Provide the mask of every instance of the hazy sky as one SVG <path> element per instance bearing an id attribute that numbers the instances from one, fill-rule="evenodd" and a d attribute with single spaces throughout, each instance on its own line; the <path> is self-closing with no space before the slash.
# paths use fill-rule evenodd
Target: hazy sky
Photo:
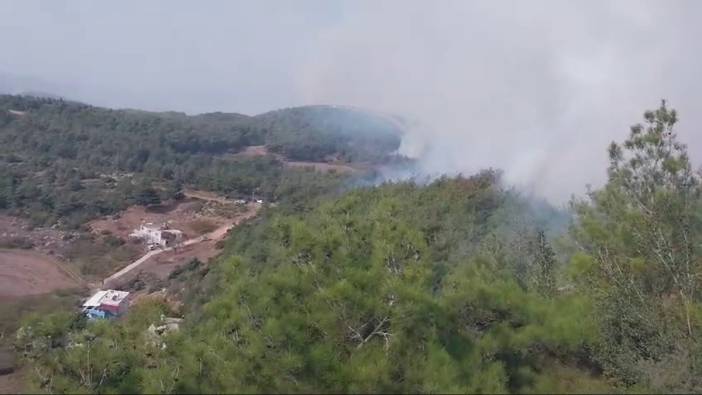
<path id="1" fill-rule="evenodd" d="M 702 157 L 702 137 L 695 128 L 702 119 L 702 2 L 698 1 L 411 1 L 147 1 L 92 2 L 70 1 L 0 1 L 0 88 L 46 90 L 98 105 L 193 112 L 222 111 L 256 113 L 280 107 L 319 103 L 355 105 L 403 115 L 417 122 L 402 150 L 420 157 L 427 172 L 470 172 L 488 166 L 503 168 L 508 181 L 558 201 L 583 191 L 585 183 L 600 184 L 605 176 L 607 142 L 625 138 L 629 125 L 639 120 L 644 109 L 656 106 L 665 97 L 681 114 L 679 134 L 688 144 L 693 158 Z"/>

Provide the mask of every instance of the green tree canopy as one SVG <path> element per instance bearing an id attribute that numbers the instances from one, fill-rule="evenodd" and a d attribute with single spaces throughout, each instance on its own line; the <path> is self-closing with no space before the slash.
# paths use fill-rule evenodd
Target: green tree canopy
<path id="1" fill-rule="evenodd" d="M 672 387 L 663 386 L 658 390 L 700 390 L 699 368 L 691 351 L 698 352 L 702 332 L 699 287 L 701 268 L 702 226 L 699 175 L 692 171 L 685 145 L 678 141 L 674 129 L 678 115 L 663 102 L 658 109 L 644 113 L 644 124 L 633 125 L 628 139 L 622 144 L 612 143 L 609 148 L 610 165 L 608 182 L 602 189 L 592 192 L 589 201 L 576 202 L 574 206 L 579 221 L 573 234 L 585 253 L 574 258 L 574 270 L 585 291 L 589 289 L 600 304 L 603 334 L 603 360 L 627 383 L 641 382 L 654 369 L 657 374 L 663 374 L 674 355 L 681 373 L 690 378 Z"/>

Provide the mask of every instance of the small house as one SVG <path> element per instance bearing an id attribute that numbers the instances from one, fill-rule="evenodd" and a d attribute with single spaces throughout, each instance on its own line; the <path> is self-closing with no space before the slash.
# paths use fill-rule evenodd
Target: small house
<path id="1" fill-rule="evenodd" d="M 97 292 L 82 304 L 83 311 L 89 319 L 101 319 L 117 317 L 123 314 L 127 311 L 129 305 L 128 302 L 129 292 L 114 290 L 106 290 Z"/>
<path id="2" fill-rule="evenodd" d="M 155 226 L 151 223 L 143 224 L 140 227 L 130 234 L 131 237 L 137 238 L 145 241 L 149 249 L 161 248 L 165 248 L 173 246 L 181 242 L 183 238 L 183 234 L 180 230 L 172 229 L 168 229 L 167 226 Z"/>

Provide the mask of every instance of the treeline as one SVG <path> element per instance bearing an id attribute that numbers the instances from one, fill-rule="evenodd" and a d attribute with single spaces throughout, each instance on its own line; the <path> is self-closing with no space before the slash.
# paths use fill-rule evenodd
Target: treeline
<path id="1" fill-rule="evenodd" d="M 634 126 L 627 141 L 611 146 L 608 184 L 573 203 L 571 213 L 545 210 L 500 185 L 499 172 L 487 171 L 468 178 L 443 178 L 423 187 L 409 182 L 356 189 L 301 213 L 281 208 L 268 209 L 262 217 L 234 232 L 217 266 L 195 266 L 174 281 L 189 281 L 184 325 L 180 330 L 156 335 L 147 327 L 161 324 L 161 314 L 173 314 L 164 303 L 142 303 L 122 321 L 87 323 L 73 314 L 58 314 L 27 320 L 15 343 L 31 365 L 36 391 L 65 392 L 177 393 L 328 392 L 554 393 L 571 392 L 696 392 L 702 391 L 702 306 L 699 291 L 702 238 L 702 200 L 699 174 L 692 170 L 684 147 L 672 131 L 678 115 L 664 106 L 645 115 L 645 124 Z M 550 227 L 573 215 L 569 231 L 558 235 Z"/>
<path id="2" fill-rule="evenodd" d="M 323 116 L 317 115 L 300 125 L 299 118 L 309 111 L 316 114 L 319 110 L 302 108 L 279 112 L 273 125 L 245 115 L 216 113 L 193 116 L 177 113 L 154 113 L 131 110 L 111 110 L 63 100 L 16 96 L 0 96 L 0 208 L 29 217 L 37 224 L 63 224 L 73 228 L 92 217 L 117 211 L 132 203 L 146 203 L 174 197 L 183 184 L 236 196 L 256 195 L 269 200 L 286 196 L 284 192 L 295 188 L 289 181 L 308 180 L 314 186 L 327 182 L 333 185 L 339 177 L 315 175 L 287 169 L 274 157 L 233 159 L 225 154 L 238 152 L 248 146 L 267 144 L 297 152 L 295 156 L 316 161 L 327 155 L 338 155 L 350 160 L 361 155 L 349 154 L 366 148 L 374 132 L 380 141 L 387 142 L 387 129 L 370 130 L 364 135 L 344 132 L 343 127 L 328 128 Z M 392 133 L 392 144 L 376 145 L 373 152 L 379 157 L 392 151 L 399 144 L 397 135 Z M 306 152 L 311 140 L 325 146 L 324 152 Z M 364 142 L 356 148 L 356 140 Z"/>

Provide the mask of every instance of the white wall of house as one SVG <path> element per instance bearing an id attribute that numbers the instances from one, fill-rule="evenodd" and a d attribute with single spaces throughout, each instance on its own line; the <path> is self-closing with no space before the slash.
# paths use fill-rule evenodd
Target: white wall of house
<path id="1" fill-rule="evenodd" d="M 168 246 L 168 238 L 164 237 L 164 231 L 174 236 L 170 238 L 177 243 L 182 240 L 182 232 L 175 229 L 163 229 L 150 224 L 142 224 L 139 228 L 130 234 L 130 236 L 144 240 L 147 245 L 163 248 Z"/>
<path id="2" fill-rule="evenodd" d="M 139 229 L 135 230 L 130 236 L 138 238 L 143 240 L 149 245 L 156 245 L 162 247 L 166 247 L 166 241 L 162 237 L 161 230 L 152 226 L 148 225 L 141 225 Z"/>

